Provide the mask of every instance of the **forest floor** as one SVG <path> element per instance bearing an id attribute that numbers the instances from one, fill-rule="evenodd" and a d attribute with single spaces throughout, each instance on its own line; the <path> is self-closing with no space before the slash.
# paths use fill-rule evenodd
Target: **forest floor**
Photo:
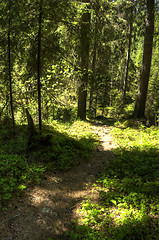
<path id="1" fill-rule="evenodd" d="M 100 174 L 109 163 L 113 155 L 113 148 L 115 148 L 115 143 L 114 143 L 110 133 L 111 127 L 99 123 L 92 126 L 93 131 L 99 135 L 100 139 L 100 144 L 96 150 L 91 155 L 89 161 L 80 164 L 65 172 L 50 172 L 44 175 L 42 182 L 38 185 L 37 185 L 27 189 L 24 195 L 12 201 L 6 211 L 0 214 L 0 240 L 49 240 L 58 239 L 60 240 L 67 239 L 66 232 L 70 230 L 70 226 L 72 222 L 78 222 L 80 225 L 80 214 L 81 202 L 89 198 L 94 202 L 99 202 L 99 192 L 94 185 Z"/>

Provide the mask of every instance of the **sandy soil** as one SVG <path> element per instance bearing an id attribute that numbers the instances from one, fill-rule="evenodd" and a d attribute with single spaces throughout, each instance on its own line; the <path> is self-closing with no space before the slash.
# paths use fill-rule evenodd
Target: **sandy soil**
<path id="1" fill-rule="evenodd" d="M 92 126 L 93 131 L 97 132 L 100 137 L 100 145 L 97 150 L 93 152 L 89 161 L 81 163 L 80 165 L 75 167 L 64 173 L 48 173 L 45 175 L 41 184 L 28 189 L 24 195 L 24 196 L 17 199 L 10 204 L 8 209 L 6 212 L 0 213 L 0 240 L 40 240 L 57 239 L 61 240 L 66 239 L 65 232 L 69 230 L 70 223 L 79 219 L 81 219 L 76 210 L 80 208 L 80 203 L 85 199 L 89 197 L 95 201 L 98 201 L 98 192 L 93 185 L 99 175 L 109 163 L 113 155 L 112 149 L 116 147 L 112 140 L 110 133 L 111 128 L 99 124 Z"/>

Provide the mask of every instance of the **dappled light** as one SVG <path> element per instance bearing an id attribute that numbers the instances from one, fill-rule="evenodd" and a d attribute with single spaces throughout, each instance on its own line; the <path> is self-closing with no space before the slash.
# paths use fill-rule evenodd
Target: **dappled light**
<path id="1" fill-rule="evenodd" d="M 97 204 L 92 203 L 91 198 L 82 204 L 81 214 L 84 228 L 80 228 L 77 224 L 75 233 L 71 239 L 78 239 L 78 232 L 84 235 L 83 239 L 95 239 L 93 238 L 105 239 L 158 239 L 159 235 L 158 230 L 158 208 L 159 204 L 158 197 L 159 183 L 158 179 L 159 173 L 159 158 L 158 151 L 159 147 L 158 143 L 159 135 L 158 128 L 145 128 L 142 124 L 137 128 L 120 128 L 120 124 L 118 122 L 118 127 L 112 129 L 112 133 L 118 147 L 115 150 L 115 155 L 111 162 L 103 172 L 103 175 L 99 178 L 97 182 L 102 184 L 102 187 L 99 192 L 99 200 Z"/>
<path id="2" fill-rule="evenodd" d="M 5 208 L 4 200 L 8 196 L 8 210 L 0 215 L 0 219 L 7 219 L 2 221 L 1 231 L 2 237 L 15 236 L 21 240 L 21 234 L 32 239 L 34 233 L 34 239 L 56 239 L 96 239 L 134 239 L 151 238 L 157 239 L 158 233 L 158 212 L 159 208 L 158 195 L 159 184 L 158 177 L 159 173 L 158 154 L 158 128 L 145 128 L 142 124 L 137 127 L 123 127 L 123 123 L 118 122 L 113 126 L 107 126 L 106 122 L 96 121 L 91 123 L 79 121 L 67 125 L 55 122 L 54 126 L 49 125 L 44 128 L 44 135 L 51 135 L 50 141 L 51 145 L 43 145 L 42 149 L 35 146 L 40 142 L 34 142 L 34 148 L 31 149 L 29 155 L 25 155 L 26 149 L 21 143 L 21 138 L 25 139 L 25 133 L 19 132 L 19 136 L 16 141 L 16 143 L 21 154 L 21 162 L 20 169 L 23 169 L 20 180 L 16 182 L 12 189 L 8 188 L 8 193 L 5 189 L 2 208 Z M 6 220 L 9 223 L 10 229 L 6 229 L 5 224 Z M 15 143 L 11 148 L 12 157 L 15 149 Z M 3 151 L 6 151 L 6 143 L 3 142 Z M 8 178 L 5 178 L 5 184 L 10 184 Z M 20 194 L 17 201 L 14 194 Z M 67 160 L 67 154 L 69 154 L 69 166 Z M 7 170 L 13 165 L 6 165 Z M 19 193 L 20 185 L 23 195 Z M 54 158 L 50 154 L 53 150 Z M 6 185 L 1 184 L 3 190 Z M 4 139 L 5 133 L 5 129 L 2 138 Z M 17 152 L 14 152 L 14 157 L 16 157 Z M 10 164 L 14 164 L 12 160 Z M 13 201 L 9 201 L 12 197 Z M 76 153 L 72 155 L 73 151 Z"/>
<path id="3" fill-rule="evenodd" d="M 88 122 L 78 121 L 67 125 L 55 122 L 54 126 L 49 125 L 44 128 L 44 136 L 51 135 L 49 146 L 39 138 L 34 140 L 32 148 L 29 147 L 29 155 L 27 151 L 27 146 L 24 146 L 22 140 L 26 138 L 26 132 L 19 131 L 19 135 L 16 140 L 12 149 L 10 150 L 16 159 L 18 154 L 23 167 L 20 172 L 21 176 L 12 189 L 8 185 L 8 191 L 3 190 L 4 200 L 7 195 L 8 201 L 3 201 L 2 207 L 6 212 L 6 222 L 13 218 L 12 224 L 13 229 L 20 229 L 15 232 L 8 229 L 3 231 L 5 224 L 5 220 L 1 228 L 1 233 L 4 238 L 10 235 L 15 236 L 20 239 L 22 233 L 32 238 L 35 233 L 34 240 L 39 238 L 44 239 L 51 237 L 63 239 L 67 238 L 66 233 L 71 231 L 71 222 L 76 222 L 80 217 L 78 211 L 83 200 L 91 196 L 92 201 L 97 203 L 99 198 L 99 192 L 93 184 L 97 178 L 102 173 L 103 169 L 111 159 L 111 147 L 114 144 L 109 144 L 112 140 L 110 134 L 110 128 L 101 124 L 96 126 Z M 5 151 L 7 142 L 3 142 L 3 151 Z M 8 176 L 5 176 L 5 182 L 9 184 Z M 19 193 L 19 184 L 24 186 Z M 5 139 L 5 130 L 1 137 Z M 4 217 L 3 212 L 0 217 L 2 220 Z M 100 137 L 102 139 L 100 147 L 99 145 Z M 17 202 L 15 194 L 19 196 Z M 106 142 L 108 142 L 108 148 L 106 148 Z M 11 206 L 7 209 L 7 203 Z M 9 170 L 11 165 L 7 165 Z M 2 185 L 3 189 L 6 186 Z M 12 164 L 16 162 L 11 161 Z M 35 230 L 33 231 L 33 225 Z"/>
<path id="4" fill-rule="evenodd" d="M 158 62 L 159 50 L 159 1 L 151 0 L 140 1 L 130 0 L 54 0 L 0 0 L 0 7 L 0 240 L 159 240 L 159 234 L 159 66 Z"/>

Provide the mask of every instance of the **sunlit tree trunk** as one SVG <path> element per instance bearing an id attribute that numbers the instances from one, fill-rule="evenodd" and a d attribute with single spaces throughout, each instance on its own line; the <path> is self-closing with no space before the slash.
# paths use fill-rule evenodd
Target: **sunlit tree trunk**
<path id="1" fill-rule="evenodd" d="M 85 120 L 86 118 L 86 106 L 87 92 L 86 87 L 87 89 L 88 78 L 88 74 L 89 56 L 89 38 L 90 20 L 90 13 L 88 8 L 82 15 L 81 23 L 80 42 L 80 62 L 81 74 L 80 85 L 78 91 L 78 113 L 77 115 L 80 119 Z M 84 3 L 89 3 L 89 1 L 87 0 L 87 1 L 85 0 Z"/>
<path id="2" fill-rule="evenodd" d="M 143 60 L 141 72 L 139 85 L 134 112 L 134 117 L 140 118 L 145 117 L 145 108 L 147 93 L 149 80 L 151 64 L 152 54 L 153 41 L 154 25 L 154 0 L 147 0 L 147 7 L 146 22 L 145 35 L 144 39 L 143 56 Z"/>

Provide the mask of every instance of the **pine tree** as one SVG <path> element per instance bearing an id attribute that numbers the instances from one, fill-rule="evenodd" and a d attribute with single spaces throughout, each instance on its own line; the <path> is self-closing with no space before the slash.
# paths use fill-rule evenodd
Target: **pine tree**
<path id="1" fill-rule="evenodd" d="M 142 66 L 140 79 L 138 91 L 136 101 L 134 112 L 134 117 L 139 118 L 144 118 L 145 116 L 145 108 L 147 93 L 149 80 L 151 64 L 152 52 L 153 43 L 154 23 L 154 0 L 147 0 L 147 10 L 145 22 L 145 35 L 144 39 L 143 56 L 143 61 Z"/>

